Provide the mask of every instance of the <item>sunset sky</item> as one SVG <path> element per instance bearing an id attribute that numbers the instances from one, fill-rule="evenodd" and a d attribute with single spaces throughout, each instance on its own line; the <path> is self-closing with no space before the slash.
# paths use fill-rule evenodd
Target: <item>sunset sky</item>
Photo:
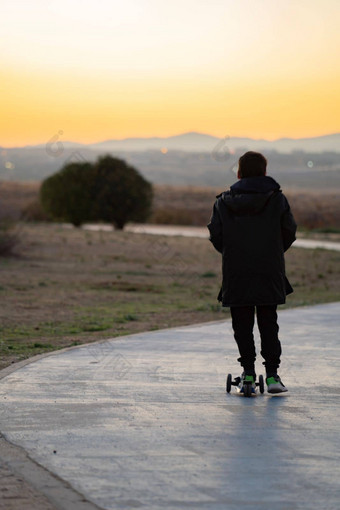
<path id="1" fill-rule="evenodd" d="M 1 96 L 0 146 L 7 147 L 44 143 L 61 130 L 63 139 L 87 143 L 114 138 L 160 136 L 168 136 L 190 131 L 204 132 L 217 136 L 247 136 L 255 138 L 306 137 L 340 132 L 340 70 L 339 63 L 340 33 L 340 1 L 336 0 L 81 0 L 2 0 L 0 25 L 1 43 Z"/>

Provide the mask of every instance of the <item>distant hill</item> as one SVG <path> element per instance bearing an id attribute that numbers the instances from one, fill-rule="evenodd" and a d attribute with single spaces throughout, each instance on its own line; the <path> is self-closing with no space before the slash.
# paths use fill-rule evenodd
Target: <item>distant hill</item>
<path id="1" fill-rule="evenodd" d="M 295 186 L 303 188 L 329 188 L 340 189 L 340 134 L 327 135 L 320 137 L 295 140 L 286 138 L 274 141 L 258 140 L 243 138 L 219 139 L 209 135 L 197 133 L 188 133 L 166 138 L 132 138 L 121 140 L 112 140 L 88 145 L 62 141 L 57 144 L 45 144 L 7 149 L 0 147 L 0 180 L 25 181 L 40 181 L 57 171 L 69 161 L 94 161 L 100 155 L 108 153 L 124 159 L 141 171 L 146 178 L 156 184 L 188 185 L 225 187 L 235 180 L 235 170 L 238 159 L 246 150 L 258 150 L 263 152 L 268 160 L 268 173 L 278 180 L 283 186 Z"/>
<path id="2" fill-rule="evenodd" d="M 295 139 L 289 138 L 282 138 L 271 141 L 263 139 L 255 139 L 243 137 L 229 137 L 227 133 L 225 137 L 220 138 L 212 136 L 208 134 L 191 132 L 168 137 L 132 138 L 118 139 L 113 139 L 91 144 L 82 144 L 70 141 L 61 141 L 65 149 L 87 149 L 95 151 L 140 151 L 159 150 L 163 149 L 190 152 L 210 152 L 225 147 L 231 151 L 239 149 L 245 150 L 255 150 L 259 151 L 263 150 L 276 151 L 282 153 L 288 153 L 293 151 L 318 152 L 323 152 L 327 151 L 336 152 L 340 152 L 340 133 L 325 135 L 316 137 Z M 18 147 L 15 149 L 44 149 L 47 143 L 33 146 Z"/>
<path id="3" fill-rule="evenodd" d="M 263 139 L 258 139 L 235 137 L 230 137 L 226 134 L 225 138 L 219 138 L 206 134 L 191 132 L 183 134 L 164 138 L 128 138 L 120 140 L 109 140 L 86 146 L 95 150 L 107 150 L 111 151 L 118 150 L 134 151 L 151 150 L 159 150 L 163 148 L 170 150 L 180 150 L 188 152 L 210 152 L 218 149 L 218 146 L 226 146 L 230 150 L 244 149 L 245 150 L 275 150 L 282 153 L 288 153 L 295 150 L 299 150 L 316 152 L 331 151 L 340 152 L 340 133 L 333 134 L 310 138 L 293 139 L 291 138 L 281 138 L 277 140 L 270 141 Z"/>

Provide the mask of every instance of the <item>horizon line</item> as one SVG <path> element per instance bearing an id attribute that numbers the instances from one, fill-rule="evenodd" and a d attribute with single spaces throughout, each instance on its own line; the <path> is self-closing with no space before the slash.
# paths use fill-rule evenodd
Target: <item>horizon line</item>
<path id="1" fill-rule="evenodd" d="M 271 143 L 277 142 L 281 140 L 290 140 L 294 141 L 303 140 L 308 140 L 330 136 L 340 135 L 340 132 L 333 132 L 314 136 L 293 138 L 294 137 L 283 136 L 272 140 L 265 138 L 253 138 L 249 136 L 236 136 L 226 135 L 221 137 L 207 133 L 196 131 L 188 131 L 167 136 L 157 136 L 155 135 L 146 137 L 140 136 L 132 136 L 121 138 L 110 138 L 98 141 L 85 143 L 86 142 L 79 142 L 71 140 L 59 140 L 63 143 L 76 144 L 85 146 L 96 145 L 102 143 L 106 143 L 114 141 L 121 142 L 128 140 L 142 140 L 157 139 L 161 140 L 193 134 L 196 135 L 208 136 L 219 140 L 242 139 L 247 139 L 259 142 L 263 141 Z M 20 145 L 10 146 L 12 147 L 0 145 L 0 150 L 12 149 L 33 148 L 38 146 L 42 146 L 49 142 L 49 140 L 45 142 L 39 142 L 35 144 Z"/>

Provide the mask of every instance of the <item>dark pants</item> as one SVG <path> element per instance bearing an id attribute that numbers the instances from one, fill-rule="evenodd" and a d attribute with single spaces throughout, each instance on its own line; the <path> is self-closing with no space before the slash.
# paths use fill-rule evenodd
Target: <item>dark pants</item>
<path id="1" fill-rule="evenodd" d="M 257 325 L 259 329 L 261 340 L 261 355 L 265 360 L 263 364 L 265 365 L 267 374 L 275 374 L 280 363 L 281 345 L 278 336 L 279 327 L 277 321 L 277 305 L 269 306 L 256 306 Z M 256 355 L 253 332 L 255 313 L 255 306 L 239 306 L 235 307 L 230 307 L 232 319 L 232 325 L 234 332 L 234 336 L 238 346 L 240 357 L 238 360 L 246 372 L 255 373 L 255 363 Z"/>

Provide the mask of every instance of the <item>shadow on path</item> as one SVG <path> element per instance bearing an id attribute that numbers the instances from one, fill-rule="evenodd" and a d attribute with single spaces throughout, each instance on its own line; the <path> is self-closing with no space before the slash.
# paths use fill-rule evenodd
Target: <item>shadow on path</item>
<path id="1" fill-rule="evenodd" d="M 144 507 L 149 510 L 190 508 L 199 509 L 276 509 L 283 510 L 337 508 L 339 497 L 339 395 L 338 380 L 340 303 L 280 311 L 279 315 L 283 360 L 280 373 L 289 390 L 288 396 L 275 397 L 265 394 L 249 399 L 225 392 L 226 372 L 238 375 L 237 353 L 229 321 L 190 326 L 139 334 L 57 352 L 16 370 L 1 381 L 1 404 L 0 431 L 12 442 L 25 448 L 31 457 L 68 482 L 88 499 L 105 509 L 127 509 Z M 257 361 L 257 373 L 262 373 L 260 355 Z"/>

